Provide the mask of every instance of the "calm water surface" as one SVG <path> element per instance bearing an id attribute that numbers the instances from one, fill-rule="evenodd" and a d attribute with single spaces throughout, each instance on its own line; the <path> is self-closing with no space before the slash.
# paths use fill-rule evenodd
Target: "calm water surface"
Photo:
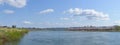
<path id="1" fill-rule="evenodd" d="M 82 32 L 68 31 L 32 31 L 30 32 L 24 36 L 18 44 L 19 45 L 120 45 L 120 33 L 118 32 Z"/>

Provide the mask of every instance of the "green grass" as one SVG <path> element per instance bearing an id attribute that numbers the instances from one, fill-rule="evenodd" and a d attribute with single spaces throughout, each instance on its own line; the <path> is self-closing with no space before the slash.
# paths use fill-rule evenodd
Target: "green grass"
<path id="1" fill-rule="evenodd" d="M 19 40 L 24 34 L 28 32 L 28 30 L 27 29 L 15 28 L 0 28 L 0 45 L 2 45 L 2 42 L 5 41 L 6 42 Z"/>

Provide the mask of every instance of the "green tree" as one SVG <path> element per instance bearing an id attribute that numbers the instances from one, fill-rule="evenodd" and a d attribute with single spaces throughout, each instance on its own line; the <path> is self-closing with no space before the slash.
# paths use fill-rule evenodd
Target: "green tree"
<path id="1" fill-rule="evenodd" d="M 116 31 L 120 31 L 120 26 L 116 25 L 114 27 Z"/>
<path id="2" fill-rule="evenodd" d="M 12 25 L 12 28 L 16 28 L 16 25 Z"/>

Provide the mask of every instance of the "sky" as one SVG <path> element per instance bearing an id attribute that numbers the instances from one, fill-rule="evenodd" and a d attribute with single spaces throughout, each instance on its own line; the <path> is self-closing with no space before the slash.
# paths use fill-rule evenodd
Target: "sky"
<path id="1" fill-rule="evenodd" d="M 89 25 L 96 26 L 105 26 L 120 25 L 120 8 L 119 4 L 120 0 L 0 0 L 0 24 L 1 26 L 5 26 L 6 24 L 6 26 L 17 25 L 17 27 L 38 27 L 42 28 L 53 27 L 72 27 L 87 26 L 91 26 Z"/>

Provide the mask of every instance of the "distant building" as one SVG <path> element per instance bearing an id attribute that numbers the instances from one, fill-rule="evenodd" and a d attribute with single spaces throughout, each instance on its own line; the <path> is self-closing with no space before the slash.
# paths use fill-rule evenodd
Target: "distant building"
<path id="1" fill-rule="evenodd" d="M 114 30 L 114 27 L 106 26 L 97 27 L 93 26 L 86 26 L 88 27 L 85 26 L 83 27 L 74 27 L 68 28 L 69 30 L 78 31 L 110 31 Z"/>

